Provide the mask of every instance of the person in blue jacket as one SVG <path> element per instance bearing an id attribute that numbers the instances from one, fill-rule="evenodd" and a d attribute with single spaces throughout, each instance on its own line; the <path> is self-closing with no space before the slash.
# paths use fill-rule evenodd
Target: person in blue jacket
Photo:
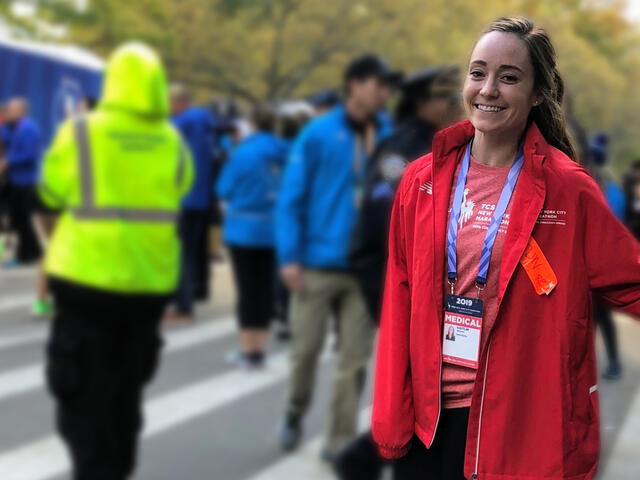
<path id="1" fill-rule="evenodd" d="M 322 457 L 327 460 L 353 438 L 356 428 L 359 400 L 372 347 L 375 326 L 368 314 L 356 279 L 348 263 L 348 247 L 361 201 L 367 162 L 377 143 L 390 133 L 390 125 L 380 113 L 389 97 L 391 85 L 400 75 L 392 71 L 378 56 L 366 55 L 353 61 L 347 68 L 344 78 L 346 97 L 345 102 L 311 121 L 302 131 L 290 153 L 277 208 L 276 225 L 277 251 L 281 277 L 292 293 L 290 317 L 292 331 L 291 366 L 286 412 L 279 431 L 280 444 L 284 450 L 293 449 L 300 441 L 302 429 L 301 421 L 311 401 L 317 361 L 325 339 L 330 312 L 337 305 L 339 356 Z"/>
<path id="2" fill-rule="evenodd" d="M 181 274 L 177 291 L 174 311 L 169 312 L 167 319 L 177 321 L 193 321 L 193 304 L 195 299 L 203 299 L 207 298 L 209 273 L 208 236 L 213 200 L 211 185 L 213 181 L 213 160 L 215 137 L 215 124 L 211 112 L 207 109 L 191 105 L 190 94 L 184 85 L 175 84 L 170 87 L 170 95 L 173 125 L 177 128 L 191 151 L 195 167 L 195 172 L 193 186 L 183 200 L 178 226 L 182 247 Z"/>
<path id="3" fill-rule="evenodd" d="M 272 108 L 262 106 L 255 109 L 250 118 L 254 132 L 239 143 L 224 166 L 216 186 L 217 195 L 223 203 L 223 238 L 230 251 L 238 299 L 237 311 L 240 333 L 241 354 L 238 360 L 240 365 L 252 368 L 261 367 L 264 362 L 264 352 L 270 320 L 274 313 L 276 285 L 275 254 L 274 210 L 278 194 L 281 174 L 286 160 L 287 146 L 285 142 L 272 133 L 275 117 Z"/>
<path id="4" fill-rule="evenodd" d="M 35 204 L 35 188 L 41 161 L 41 134 L 38 126 L 33 119 L 28 116 L 29 106 L 26 99 L 15 97 L 8 102 L 6 116 L 6 122 L 2 129 L 2 139 L 5 146 L 4 157 L 0 162 L 8 172 L 9 196 L 9 215 L 11 224 L 18 237 L 18 244 L 16 257 L 17 263 L 30 263 L 38 260 L 41 254 L 39 243 L 32 224 L 31 218 Z"/>

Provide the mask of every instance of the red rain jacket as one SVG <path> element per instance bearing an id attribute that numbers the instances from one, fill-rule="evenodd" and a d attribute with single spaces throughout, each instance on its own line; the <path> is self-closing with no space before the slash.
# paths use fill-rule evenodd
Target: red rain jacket
<path id="1" fill-rule="evenodd" d="M 524 147 L 525 161 L 512 200 L 512 212 L 502 252 L 498 295 L 499 307 L 497 318 L 480 357 L 470 411 L 464 472 L 467 479 L 492 480 L 587 480 L 595 475 L 599 454 L 599 419 L 596 364 L 591 296 L 592 291 L 611 306 L 640 316 L 640 246 L 609 210 L 599 190 L 585 170 L 547 143 L 536 126 L 529 126 Z M 441 363 L 446 233 L 449 199 L 456 168 L 475 129 L 467 121 L 442 131 L 434 140 L 432 152 L 409 165 L 394 202 L 389 243 L 389 256 L 378 353 L 372 423 L 373 436 L 383 457 L 398 458 L 407 453 L 414 432 L 428 448 L 436 433 L 441 407 Z M 557 287 L 548 295 L 538 296 L 520 261 L 531 235 L 536 240 L 558 278 Z"/>

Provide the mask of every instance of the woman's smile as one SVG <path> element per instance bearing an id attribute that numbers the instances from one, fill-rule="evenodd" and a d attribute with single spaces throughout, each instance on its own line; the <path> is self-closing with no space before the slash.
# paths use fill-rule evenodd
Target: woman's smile
<path id="1" fill-rule="evenodd" d="M 474 105 L 475 109 L 488 113 L 498 113 L 504 111 L 507 107 L 491 105 L 476 103 Z"/>

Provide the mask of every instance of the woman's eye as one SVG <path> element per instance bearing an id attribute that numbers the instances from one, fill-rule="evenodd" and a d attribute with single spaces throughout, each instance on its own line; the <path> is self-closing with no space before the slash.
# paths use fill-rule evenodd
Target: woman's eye
<path id="1" fill-rule="evenodd" d="M 482 71 L 475 70 L 470 72 L 470 76 L 474 77 L 475 78 L 479 78 L 484 75 Z"/>
<path id="2" fill-rule="evenodd" d="M 514 83 L 518 81 L 518 79 L 516 76 L 512 75 L 505 75 L 501 78 L 503 78 L 503 80 L 509 83 Z"/>

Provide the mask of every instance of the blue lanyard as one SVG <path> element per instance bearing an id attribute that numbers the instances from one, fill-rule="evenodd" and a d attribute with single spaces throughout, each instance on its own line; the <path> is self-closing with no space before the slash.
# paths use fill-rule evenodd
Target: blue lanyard
<path id="1" fill-rule="evenodd" d="M 502 219 L 507 208 L 515 188 L 524 160 L 523 147 L 520 146 L 510 170 L 486 234 L 483 245 L 476 284 L 479 291 L 486 285 L 488 271 L 492 251 Z M 463 195 L 467 179 L 470 162 L 470 156 L 473 138 L 466 149 L 458 177 L 454 195 L 447 236 L 448 248 L 448 281 L 452 288 L 452 292 L 457 279 L 457 246 L 458 224 L 462 205 Z"/>

